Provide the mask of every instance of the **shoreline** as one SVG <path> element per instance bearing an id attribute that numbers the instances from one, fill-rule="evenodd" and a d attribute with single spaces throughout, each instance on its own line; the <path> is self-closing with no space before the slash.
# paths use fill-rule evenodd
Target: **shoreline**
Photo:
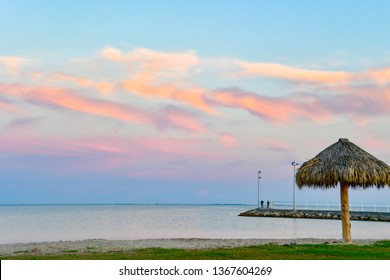
<path id="1" fill-rule="evenodd" d="M 342 239 L 326 238 L 310 238 L 288 239 L 212 239 L 190 238 L 179 238 L 177 239 L 150 239 L 128 240 L 115 240 L 95 239 L 71 241 L 47 242 L 18 243 L 4 244 L 0 244 L 0 257 L 5 256 L 38 255 L 56 255 L 69 252 L 85 253 L 98 252 L 126 251 L 130 251 L 135 249 L 152 248 L 181 249 L 205 249 L 228 248 L 240 247 L 271 244 L 289 246 L 300 244 L 343 244 Z M 358 239 L 353 241 L 354 244 L 365 245 L 369 245 L 382 239 Z"/>

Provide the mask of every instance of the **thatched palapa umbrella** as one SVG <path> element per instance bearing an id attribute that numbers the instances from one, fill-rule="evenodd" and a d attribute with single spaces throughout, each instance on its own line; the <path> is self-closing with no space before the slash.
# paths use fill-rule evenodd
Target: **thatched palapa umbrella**
<path id="1" fill-rule="evenodd" d="M 333 144 L 308 161 L 301 165 L 296 174 L 296 183 L 300 189 L 304 186 L 319 188 L 329 188 L 336 187 L 340 184 L 341 207 L 342 225 L 342 234 L 344 242 L 351 243 L 351 230 L 349 210 L 348 187 L 356 188 L 360 187 L 364 189 L 375 186 L 379 189 L 386 185 L 390 186 L 390 168 L 387 164 L 373 156 L 346 139 L 341 138 L 339 141 Z"/>

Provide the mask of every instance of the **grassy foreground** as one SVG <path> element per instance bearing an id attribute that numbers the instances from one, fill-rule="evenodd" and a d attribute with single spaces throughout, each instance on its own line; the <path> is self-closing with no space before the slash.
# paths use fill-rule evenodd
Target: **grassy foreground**
<path id="1" fill-rule="evenodd" d="M 385 241 L 379 241 L 371 245 L 354 245 L 332 244 L 304 245 L 281 246 L 272 244 L 246 247 L 211 249 L 165 249 L 159 248 L 137 249 L 129 251 L 101 252 L 96 252 L 80 253 L 76 251 L 53 255 L 33 255 L 24 254 L 19 256 L 5 257 L 0 256 L 0 259 L 25 260 L 258 260 L 262 259 L 273 260 L 370 260 L 390 260 L 390 240 Z"/>

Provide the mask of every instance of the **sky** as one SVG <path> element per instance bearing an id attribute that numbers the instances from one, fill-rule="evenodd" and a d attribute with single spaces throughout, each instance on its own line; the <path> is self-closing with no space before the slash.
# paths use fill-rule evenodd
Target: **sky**
<path id="1" fill-rule="evenodd" d="M 151 1 L 106 1 L 0 0 L 0 204 L 71 203 L 210 203 L 257 204 L 258 185 L 261 199 L 275 201 L 291 201 L 294 186 L 292 161 L 303 163 L 342 138 L 346 138 L 386 163 L 390 163 L 390 40 L 388 33 L 390 22 L 390 1 L 249 1 Z M 390 189 L 350 190 L 350 203 L 390 203 Z M 322 190 L 305 188 L 296 192 L 297 202 L 339 202 L 339 189 Z"/>

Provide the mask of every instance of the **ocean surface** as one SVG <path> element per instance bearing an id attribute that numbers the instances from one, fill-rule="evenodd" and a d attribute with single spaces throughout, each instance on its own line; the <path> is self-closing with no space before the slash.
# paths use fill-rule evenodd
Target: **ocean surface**
<path id="1" fill-rule="evenodd" d="M 122 240 L 127 239 L 187 238 L 220 238 L 224 239 L 235 238 L 335 238 L 341 239 L 341 221 L 331 220 L 295 219 L 275 218 L 241 217 L 237 214 L 256 207 L 241 205 L 29 205 L 21 206 L 0 206 L 0 244 L 15 243 L 96 239 Z M 352 238 L 357 239 L 390 239 L 390 223 L 378 222 L 352 221 Z"/>

